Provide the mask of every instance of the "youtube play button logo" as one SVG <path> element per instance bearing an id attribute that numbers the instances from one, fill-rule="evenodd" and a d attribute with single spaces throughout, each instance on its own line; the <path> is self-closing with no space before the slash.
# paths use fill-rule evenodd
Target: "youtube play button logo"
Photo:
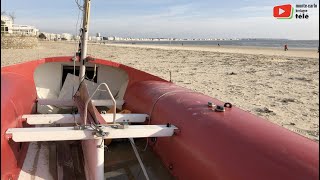
<path id="1" fill-rule="evenodd" d="M 290 4 L 285 4 L 287 5 L 275 6 L 273 9 L 273 16 L 276 18 L 283 18 L 287 19 L 292 18 L 293 11 L 292 10 L 292 5 Z"/>

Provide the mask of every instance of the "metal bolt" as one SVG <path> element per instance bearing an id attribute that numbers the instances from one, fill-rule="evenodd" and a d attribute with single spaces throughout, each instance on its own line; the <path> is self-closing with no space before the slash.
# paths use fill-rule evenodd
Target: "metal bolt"
<path id="1" fill-rule="evenodd" d="M 6 137 L 7 140 L 11 140 L 12 138 L 12 134 L 7 134 Z"/>
<path id="2" fill-rule="evenodd" d="M 222 106 L 216 106 L 215 111 L 220 112 L 224 112 L 225 110 L 226 109 Z"/>
<path id="3" fill-rule="evenodd" d="M 151 137 L 151 142 L 155 143 L 157 140 L 157 138 L 155 137 Z"/>

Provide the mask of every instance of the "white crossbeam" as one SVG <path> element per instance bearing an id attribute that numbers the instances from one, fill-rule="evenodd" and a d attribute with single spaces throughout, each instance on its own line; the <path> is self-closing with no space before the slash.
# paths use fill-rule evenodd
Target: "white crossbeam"
<path id="1" fill-rule="evenodd" d="M 60 107 L 68 107 L 75 106 L 74 101 L 72 100 L 68 100 L 50 99 L 37 99 L 38 105 L 50 105 Z M 96 106 L 112 106 L 113 104 L 112 100 L 92 100 L 93 105 Z M 122 106 L 124 104 L 124 100 L 116 100 L 117 107 L 118 106 Z"/>
<path id="2" fill-rule="evenodd" d="M 10 135 L 15 142 L 22 142 L 45 141 L 54 141 L 77 140 L 82 140 L 97 139 L 102 138 L 94 135 L 94 130 L 90 128 L 83 130 L 75 130 L 74 127 L 37 127 L 35 128 L 9 128 L 6 132 L 7 135 Z M 169 128 L 165 125 L 129 125 L 128 128 L 122 129 L 117 129 L 107 126 L 101 129 L 108 134 L 103 138 L 105 139 L 133 138 L 154 137 L 166 137 L 174 135 L 174 130 L 178 128 L 172 125 Z"/>
<path id="3" fill-rule="evenodd" d="M 75 122 L 79 123 L 80 121 L 80 114 L 74 114 L 76 115 L 68 114 L 29 114 L 27 115 L 23 115 L 22 118 L 25 119 L 26 119 L 27 123 L 31 125 L 44 124 L 60 124 L 75 123 Z"/>
<path id="4" fill-rule="evenodd" d="M 80 121 L 80 114 L 74 114 L 76 115 L 70 114 L 31 114 L 27 115 L 23 115 L 22 118 L 27 120 L 27 123 L 31 125 L 44 124 L 62 124 L 75 123 L 75 122 L 79 123 Z M 131 122 L 142 123 L 146 121 L 146 120 L 149 116 L 146 114 L 116 114 L 116 122 L 124 122 L 122 121 Z M 113 114 L 101 114 L 101 115 L 107 123 L 109 123 L 113 122 Z"/>

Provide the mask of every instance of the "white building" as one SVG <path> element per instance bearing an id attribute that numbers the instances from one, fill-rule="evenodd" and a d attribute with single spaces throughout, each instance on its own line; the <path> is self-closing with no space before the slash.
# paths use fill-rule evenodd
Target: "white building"
<path id="1" fill-rule="evenodd" d="M 21 25 L 13 24 L 12 18 L 8 16 L 4 15 L 1 15 L 1 31 L 4 31 L 10 34 L 19 34 L 26 35 L 37 36 L 39 34 L 39 30 L 33 26 L 27 25 Z"/>
<path id="2" fill-rule="evenodd" d="M 61 39 L 63 39 L 68 40 L 68 41 L 72 39 L 73 35 L 68 33 L 62 33 L 61 35 Z"/>
<path id="3" fill-rule="evenodd" d="M 107 40 L 111 41 L 110 40 L 112 41 L 115 40 L 115 37 L 107 37 Z"/>
<path id="4" fill-rule="evenodd" d="M 61 36 L 63 35 L 53 33 L 41 32 L 42 33 L 46 36 L 46 40 L 59 41 L 63 38 L 64 38 L 68 39 L 66 38 L 67 36 L 68 35 Z M 72 37 L 73 39 L 73 34 Z"/>
<path id="5" fill-rule="evenodd" d="M 80 40 L 80 36 L 78 35 L 73 35 L 73 38 L 71 39 L 76 40 Z"/>
<path id="6" fill-rule="evenodd" d="M 29 35 L 36 36 L 39 34 L 39 30 L 33 26 L 25 25 L 19 25 L 13 24 L 12 27 L 12 33 L 15 34 Z"/>
<path id="7" fill-rule="evenodd" d="M 57 34 L 51 33 L 46 34 L 48 35 L 45 34 L 48 40 L 57 40 L 58 38 L 57 39 Z"/>
<path id="8" fill-rule="evenodd" d="M 48 40 L 55 40 L 57 37 L 56 38 L 57 34 L 52 33 L 40 32 L 45 35 L 47 41 Z"/>
<path id="9" fill-rule="evenodd" d="M 1 32 L 7 32 L 11 34 L 12 32 L 12 28 L 13 22 L 11 18 L 11 17 L 5 15 L 1 15 Z"/>
<path id="10" fill-rule="evenodd" d="M 90 41 L 101 41 L 102 39 L 102 37 L 93 36 L 89 36 L 88 39 Z"/>

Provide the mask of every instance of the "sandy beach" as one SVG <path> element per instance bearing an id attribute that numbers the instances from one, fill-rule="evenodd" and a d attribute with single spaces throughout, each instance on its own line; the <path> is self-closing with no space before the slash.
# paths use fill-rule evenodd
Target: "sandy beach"
<path id="1" fill-rule="evenodd" d="M 89 44 L 88 54 L 94 57 L 105 59 L 121 63 L 169 80 L 169 73 L 171 70 L 172 76 L 172 81 L 181 86 L 197 91 L 226 102 L 230 102 L 234 105 L 252 113 L 265 118 L 277 124 L 300 134 L 314 140 L 319 136 L 319 55 L 316 50 L 308 50 L 298 49 L 286 51 L 279 49 L 267 48 L 239 47 L 181 46 L 136 45 L 128 44 Z M 78 45 L 73 43 L 51 42 L 40 42 L 39 47 L 32 49 L 1 49 L 1 67 L 14 64 L 46 57 L 59 56 L 72 56 L 76 50 Z"/>

